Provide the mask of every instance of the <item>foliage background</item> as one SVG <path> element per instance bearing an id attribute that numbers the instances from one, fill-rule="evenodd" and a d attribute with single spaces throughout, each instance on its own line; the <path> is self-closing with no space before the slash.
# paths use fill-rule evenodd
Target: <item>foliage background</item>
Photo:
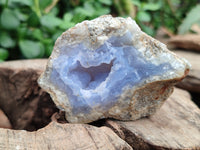
<path id="1" fill-rule="evenodd" d="M 200 4 L 199 0 L 186 1 L 180 0 L 0 0 L 0 61 L 17 59 L 49 57 L 53 48 L 54 42 L 61 33 L 78 23 L 84 20 L 90 20 L 105 14 L 112 14 L 113 16 L 132 17 L 147 34 L 154 36 L 160 27 L 164 27 L 174 34 L 183 34 L 189 31 L 192 24 L 196 23 L 200 24 Z"/>

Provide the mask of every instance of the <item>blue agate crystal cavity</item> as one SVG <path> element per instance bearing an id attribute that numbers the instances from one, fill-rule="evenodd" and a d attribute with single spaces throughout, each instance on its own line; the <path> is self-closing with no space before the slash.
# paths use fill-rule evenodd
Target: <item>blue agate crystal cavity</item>
<path id="1" fill-rule="evenodd" d="M 70 122 L 80 122 L 82 123 L 94 121 L 98 119 L 110 117 L 122 120 L 134 120 L 154 113 L 163 103 L 173 91 L 173 85 L 185 76 L 190 67 L 189 63 L 185 59 L 179 58 L 174 54 L 168 51 L 166 46 L 143 33 L 132 19 L 115 18 L 109 15 L 100 17 L 91 21 L 86 21 L 77 25 L 64 33 L 57 40 L 52 54 L 47 65 L 46 71 L 42 74 L 38 81 L 41 87 L 51 94 L 52 98 L 58 107 L 66 112 L 66 119 Z"/>
<path id="2" fill-rule="evenodd" d="M 90 113 L 90 110 L 94 108 L 94 107 L 98 107 L 98 110 L 105 111 L 114 105 L 120 96 L 123 91 L 124 87 L 133 87 L 150 76 L 157 75 L 161 75 L 170 69 L 171 65 L 168 63 L 164 63 L 159 65 L 155 65 L 145 60 L 137 50 L 135 47 L 130 44 L 132 40 L 133 36 L 128 31 L 124 36 L 118 37 L 112 37 L 104 43 L 104 44 L 94 51 L 87 49 L 83 44 L 79 44 L 68 47 L 62 47 L 60 56 L 53 60 L 53 68 L 51 76 L 50 81 L 54 84 L 61 90 L 67 94 L 74 114 L 81 113 Z"/>

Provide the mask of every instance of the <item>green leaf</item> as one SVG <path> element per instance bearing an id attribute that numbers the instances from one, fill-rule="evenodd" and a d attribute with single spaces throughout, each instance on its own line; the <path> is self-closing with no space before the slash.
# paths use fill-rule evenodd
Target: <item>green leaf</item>
<path id="1" fill-rule="evenodd" d="M 18 9 L 15 9 L 14 12 L 17 18 L 22 21 L 26 21 L 28 19 L 28 15 L 23 13 Z"/>
<path id="2" fill-rule="evenodd" d="M 27 21 L 28 25 L 32 27 L 35 27 L 40 23 L 39 18 L 35 12 L 32 12 L 29 17 Z"/>
<path id="3" fill-rule="evenodd" d="M 87 2 L 85 2 L 84 5 L 84 7 L 76 7 L 75 12 L 75 14 L 79 14 L 84 15 L 87 17 L 89 17 L 94 16 L 92 15 L 96 12 L 95 11 L 91 3 Z"/>
<path id="4" fill-rule="evenodd" d="M 141 8 L 141 2 L 137 0 L 132 0 L 132 3 L 139 8 Z"/>
<path id="5" fill-rule="evenodd" d="M 41 40 L 39 41 L 43 40 L 44 36 L 43 38 L 43 34 L 41 30 L 39 29 L 34 29 L 32 33 L 33 37 L 37 40 Z"/>
<path id="6" fill-rule="evenodd" d="M 189 30 L 193 24 L 198 22 L 199 20 L 200 22 L 200 14 L 199 16 L 200 12 L 200 4 L 197 5 L 188 13 L 186 17 L 183 21 L 181 25 L 179 26 L 178 30 L 178 34 L 185 34 L 188 30 L 189 32 Z"/>
<path id="7" fill-rule="evenodd" d="M 56 41 L 59 36 L 61 36 L 61 35 L 63 32 L 63 30 L 59 30 L 53 34 L 52 39 L 54 41 Z"/>
<path id="8" fill-rule="evenodd" d="M 44 51 L 44 47 L 42 43 L 28 40 L 21 40 L 19 43 L 20 49 L 23 55 L 27 58 L 40 58 L 44 55 L 45 49 Z"/>
<path id="9" fill-rule="evenodd" d="M 7 50 L 2 48 L 0 48 L 0 60 L 6 60 L 8 58 L 9 54 Z"/>
<path id="10" fill-rule="evenodd" d="M 104 15 L 106 14 L 109 14 L 110 13 L 110 9 L 108 8 L 100 8 L 102 9 L 97 9 L 97 10 L 94 15 L 96 16 L 94 17 Z"/>
<path id="11" fill-rule="evenodd" d="M 5 5 L 6 1 L 7 0 L 0 0 L 0 5 Z"/>
<path id="12" fill-rule="evenodd" d="M 53 49 L 53 40 L 51 39 L 45 39 L 41 42 L 43 42 L 45 46 L 45 54 L 46 56 L 50 56 L 51 53 Z"/>
<path id="13" fill-rule="evenodd" d="M 99 0 L 100 3 L 107 5 L 112 5 L 112 0 Z"/>
<path id="14" fill-rule="evenodd" d="M 84 5 L 84 10 L 86 10 L 88 15 L 86 16 L 92 16 L 95 12 L 95 10 L 92 4 L 88 1 L 89 2 L 85 2 Z"/>
<path id="15" fill-rule="evenodd" d="M 94 14 L 93 13 L 93 17 L 97 17 L 103 15 L 111 13 L 110 12 L 110 8 L 108 7 L 101 7 L 103 6 L 99 3 L 95 3 L 95 10 L 96 10 Z"/>
<path id="16" fill-rule="evenodd" d="M 83 14 L 79 13 L 76 13 L 73 17 L 72 22 L 77 23 L 81 22 L 85 20 L 87 16 Z"/>
<path id="17" fill-rule="evenodd" d="M 49 44 L 51 45 L 47 45 L 45 48 L 45 52 L 46 56 L 50 57 L 49 56 L 51 55 L 53 48 L 53 44 Z"/>
<path id="18" fill-rule="evenodd" d="M 137 13 L 137 19 L 140 21 L 144 22 L 148 22 L 152 19 L 151 18 L 150 14 L 144 11 L 141 11 Z"/>
<path id="19" fill-rule="evenodd" d="M 23 39 L 27 34 L 27 32 L 28 28 L 26 27 L 21 27 L 17 29 L 17 32 L 19 39 Z"/>
<path id="20" fill-rule="evenodd" d="M 60 11 L 58 7 L 53 7 L 49 13 L 50 14 L 54 16 L 57 16 L 58 15 Z"/>
<path id="21" fill-rule="evenodd" d="M 143 24 L 140 24 L 141 29 L 146 33 L 151 36 L 154 36 L 155 35 L 155 31 L 150 27 L 147 26 Z"/>
<path id="22" fill-rule="evenodd" d="M 45 15 L 43 16 L 42 16 L 40 21 L 42 25 L 48 28 L 53 28 L 61 24 L 62 22 L 62 20 L 61 19 L 51 15 Z"/>
<path id="23" fill-rule="evenodd" d="M 159 10 L 161 7 L 162 6 L 158 3 L 145 3 L 143 7 L 144 12 L 145 10 L 154 11 Z"/>
<path id="24" fill-rule="evenodd" d="M 40 0 L 39 3 L 41 9 L 44 9 L 52 3 L 52 0 Z"/>
<path id="25" fill-rule="evenodd" d="M 83 16 L 83 15 L 86 16 L 93 16 L 91 15 L 93 14 L 89 13 L 90 12 L 85 9 L 81 7 L 77 7 L 75 10 L 75 15 L 80 14 Z"/>
<path id="26" fill-rule="evenodd" d="M 1 32 L 0 37 L 0 45 L 5 48 L 9 48 L 14 47 L 16 43 L 15 42 L 10 36 L 7 32 Z"/>
<path id="27" fill-rule="evenodd" d="M 33 0 L 8 0 L 11 2 L 18 3 L 22 5 L 32 6 L 33 4 Z M 45 1 L 46 0 L 44 0 L 44 1 Z"/>
<path id="28" fill-rule="evenodd" d="M 63 22 L 59 25 L 60 30 L 61 29 L 66 30 L 76 25 L 75 24 L 75 23 L 69 21 L 65 21 Z"/>
<path id="29" fill-rule="evenodd" d="M 20 22 L 15 13 L 11 10 L 6 8 L 7 9 L 4 9 L 1 15 L 1 24 L 3 28 L 8 29 L 16 29 L 20 24 Z"/>
<path id="30" fill-rule="evenodd" d="M 197 24 L 198 25 L 200 26 L 200 21 L 198 21 Z"/>
<path id="31" fill-rule="evenodd" d="M 76 25 L 75 24 L 75 23 L 71 21 L 73 17 L 74 16 L 70 13 L 65 13 L 63 19 L 64 20 L 59 26 L 59 28 L 65 30 L 70 28 Z"/>
<path id="32" fill-rule="evenodd" d="M 63 19 L 66 21 L 71 21 L 73 17 L 74 16 L 70 13 L 65 13 Z"/>
<path id="33" fill-rule="evenodd" d="M 48 38 L 42 40 L 43 44 L 48 45 L 53 43 L 52 39 Z"/>

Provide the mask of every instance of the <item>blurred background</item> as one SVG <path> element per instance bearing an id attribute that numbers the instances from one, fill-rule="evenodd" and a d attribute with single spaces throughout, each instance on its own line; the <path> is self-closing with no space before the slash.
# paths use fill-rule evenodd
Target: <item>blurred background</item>
<path id="1" fill-rule="evenodd" d="M 131 17 L 137 22 L 144 32 L 152 36 L 157 36 L 158 30 L 162 28 L 165 33 L 169 36 L 180 34 L 184 34 L 190 31 L 193 24 L 200 25 L 200 4 L 199 0 L 186 1 L 180 0 L 106 0 L 0 0 L 0 61 L 21 59 L 42 58 L 49 57 L 52 51 L 54 43 L 58 36 L 60 36 L 62 32 L 72 27 L 76 24 L 85 20 L 90 20 L 105 14 L 110 14 L 114 16 Z"/>

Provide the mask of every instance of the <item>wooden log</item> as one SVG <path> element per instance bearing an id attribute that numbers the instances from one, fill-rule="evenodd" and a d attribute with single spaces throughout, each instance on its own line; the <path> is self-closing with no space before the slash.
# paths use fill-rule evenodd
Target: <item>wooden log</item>
<path id="1" fill-rule="evenodd" d="M 124 122 L 121 121 L 107 120 L 106 124 L 110 127 L 123 139 L 133 147 L 133 149 L 155 149 L 159 150 L 168 149 L 200 149 L 200 110 L 190 99 L 189 94 L 185 91 L 176 88 L 174 92 L 170 98 L 166 101 L 159 111 L 156 112 L 156 114 L 148 118 L 144 118 L 136 121 Z"/>
<path id="2" fill-rule="evenodd" d="M 188 76 L 184 79 L 183 80 L 183 81 L 178 84 L 177 83 L 177 87 L 187 90 L 191 92 L 195 92 L 200 93 L 200 53 L 191 52 L 178 50 L 174 50 L 174 51 L 176 54 L 185 58 L 191 63 L 192 67 L 191 71 L 190 71 Z"/>
<path id="3" fill-rule="evenodd" d="M 172 36 L 168 42 L 168 44 L 169 44 L 175 47 L 176 48 L 182 48 L 190 51 L 193 50 L 200 51 L 200 35 L 198 34 L 185 34 L 187 35 L 182 35 Z"/>
<path id="4" fill-rule="evenodd" d="M 12 128 L 11 124 L 4 112 L 0 109 L 0 128 L 10 128 L 8 129 Z"/>
<path id="5" fill-rule="evenodd" d="M 107 127 L 102 127 L 98 128 L 90 125 L 84 124 L 61 124 L 53 122 L 46 127 L 37 131 L 31 132 L 21 130 L 15 131 L 17 130 L 0 129 L 0 149 L 8 149 L 12 150 L 16 149 L 16 150 L 20 149 L 35 150 L 45 150 L 49 149 L 54 150 L 96 150 L 132 150 L 132 148 L 124 141 L 115 134 L 112 130 Z"/>
<path id="6" fill-rule="evenodd" d="M 49 95 L 40 88 L 37 83 L 37 80 L 39 76 L 44 69 L 46 65 L 47 60 L 25 60 L 21 61 L 12 61 L 8 62 L 0 63 L 0 107 L 9 119 L 14 129 L 24 129 L 32 131 L 45 126 L 51 121 L 50 118 L 54 112 L 58 111 L 55 105 L 52 101 Z"/>

